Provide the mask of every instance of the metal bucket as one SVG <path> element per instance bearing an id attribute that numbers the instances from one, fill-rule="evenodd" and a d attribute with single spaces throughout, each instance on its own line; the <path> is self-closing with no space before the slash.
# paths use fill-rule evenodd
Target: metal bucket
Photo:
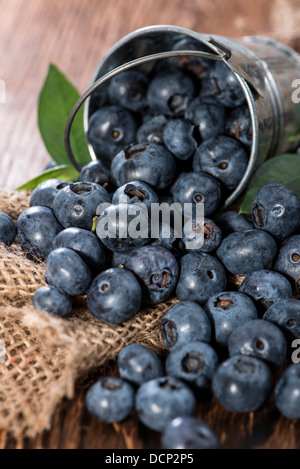
<path id="1" fill-rule="evenodd" d="M 70 145 L 70 131 L 73 120 L 80 106 L 85 102 L 84 117 L 84 126 L 87 133 L 89 118 L 99 107 L 107 103 L 107 88 L 109 79 L 122 71 L 135 67 L 147 73 L 151 70 L 157 60 L 181 55 L 205 57 L 214 60 L 223 60 L 235 74 L 244 92 L 251 116 L 253 135 L 251 151 L 247 168 L 236 188 L 225 201 L 223 208 L 229 206 L 245 188 L 254 170 L 266 159 L 285 152 L 296 150 L 300 145 L 300 104 L 293 103 L 292 96 L 293 90 L 292 85 L 293 81 L 300 78 L 300 56 L 292 49 L 272 39 L 257 36 L 232 39 L 214 35 L 201 34 L 181 27 L 165 25 L 156 25 L 137 30 L 117 42 L 100 61 L 92 79 L 90 87 L 75 105 L 66 125 L 65 142 L 66 149 L 72 163 L 79 169 L 78 164 L 74 159 Z M 173 46 L 177 41 L 188 37 L 199 41 L 199 51 L 172 51 Z M 88 145 L 92 160 L 96 158 L 93 148 Z"/>

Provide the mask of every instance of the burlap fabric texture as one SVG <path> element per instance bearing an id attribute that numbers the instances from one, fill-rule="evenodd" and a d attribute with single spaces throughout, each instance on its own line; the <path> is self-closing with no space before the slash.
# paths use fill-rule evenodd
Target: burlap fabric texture
<path id="1" fill-rule="evenodd" d="M 72 398 L 76 380 L 96 368 L 116 358 L 121 348 L 133 342 L 139 342 L 159 352 L 163 349 L 160 333 L 161 319 L 173 303 L 177 302 L 175 298 L 154 308 L 142 310 L 130 320 L 118 326 L 107 325 L 94 318 L 87 309 L 84 296 L 73 298 L 73 311 L 70 317 L 66 319 L 55 317 L 34 308 L 32 301 L 33 295 L 38 288 L 44 285 L 45 264 L 28 258 L 17 242 L 8 248 L 0 242 L 0 429 L 5 429 L 14 436 L 33 437 L 51 427 L 51 420 L 57 406 L 64 397 Z M 0 210 L 8 214 L 15 220 L 29 205 L 29 193 L 23 192 L 6 193 L 0 190 Z"/>

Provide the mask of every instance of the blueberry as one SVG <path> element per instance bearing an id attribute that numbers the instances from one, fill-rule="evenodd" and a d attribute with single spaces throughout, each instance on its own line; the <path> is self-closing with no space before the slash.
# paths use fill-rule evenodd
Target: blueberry
<path id="1" fill-rule="evenodd" d="M 167 376 L 148 381 L 142 384 L 138 390 L 136 396 L 136 408 L 139 418 L 145 426 L 153 430 L 160 432 L 164 430 L 170 421 L 179 416 L 191 415 L 194 411 L 196 400 L 194 394 L 189 387 L 177 378 Z"/>
<path id="2" fill-rule="evenodd" d="M 218 355 L 212 347 L 206 343 L 198 341 L 199 342 L 190 342 L 180 345 L 170 352 L 166 360 L 166 374 L 178 378 L 199 389 L 206 389 L 210 384 L 214 373 L 219 363 Z"/>
<path id="3" fill-rule="evenodd" d="M 112 204 L 134 204 L 132 203 L 144 204 L 148 210 L 151 210 L 151 204 L 159 204 L 159 199 L 156 193 L 152 188 L 142 181 L 130 181 L 117 189 L 114 193 L 112 199 Z"/>
<path id="4" fill-rule="evenodd" d="M 161 444 L 163 449 L 178 449 L 182 450 L 189 449 L 219 449 L 220 447 L 219 441 L 215 433 L 209 425 L 195 417 L 191 416 L 184 416 L 182 417 L 178 417 L 171 421 L 166 427 L 161 437 Z"/>
<path id="5" fill-rule="evenodd" d="M 223 361 L 217 369 L 213 377 L 212 384 L 213 392 L 220 403 L 224 407 L 228 410 L 234 412 L 250 412 L 258 410 L 265 402 L 271 393 L 272 387 L 272 373 L 268 365 L 260 359 L 252 357 L 246 357 L 241 355 L 237 355 Z"/>
<path id="6" fill-rule="evenodd" d="M 228 235 L 233 232 L 241 231 L 245 231 L 253 229 L 253 224 L 242 215 L 237 212 L 238 211 L 232 210 L 223 213 L 218 217 L 216 222 L 219 227 L 222 231 L 224 238 Z"/>
<path id="7" fill-rule="evenodd" d="M 96 233 L 98 237 L 107 248 L 112 251 L 125 253 L 130 251 L 134 248 L 140 247 L 150 243 L 150 225 L 148 211 L 145 205 L 141 206 L 134 204 L 123 204 L 115 205 L 111 204 L 99 216 L 96 227 Z"/>
<path id="8" fill-rule="evenodd" d="M 205 140 L 216 137 L 219 135 L 224 133 L 225 121 L 225 107 L 217 103 L 213 103 L 205 102 L 205 99 L 198 97 L 194 99 L 188 108 L 185 113 L 185 119 L 192 122 L 195 125 L 194 132 L 197 132 L 198 138 L 201 140 Z"/>
<path id="9" fill-rule="evenodd" d="M 274 303 L 292 296 L 292 287 L 288 280 L 283 276 L 275 271 L 265 270 L 252 272 L 246 275 L 239 289 L 239 291 L 246 294 L 256 302 L 262 305 L 265 310 L 271 307 Z"/>
<path id="10" fill-rule="evenodd" d="M 214 339 L 217 344 L 223 347 L 227 347 L 230 336 L 235 329 L 246 322 L 250 320 L 258 319 L 258 314 L 255 306 L 253 302 L 249 297 L 242 293 L 236 292 L 222 292 L 211 297 L 206 304 L 204 308 L 206 314 L 211 321 Z"/>
<path id="11" fill-rule="evenodd" d="M 241 105 L 245 103 L 245 96 L 242 88 L 236 76 L 227 64 L 223 62 L 216 62 L 213 68 L 211 68 L 208 80 L 205 82 L 205 86 L 208 90 L 209 94 L 214 96 L 221 104 L 225 106 L 234 108 Z"/>
<path id="12" fill-rule="evenodd" d="M 36 308 L 61 317 L 66 317 L 71 314 L 72 308 L 72 304 L 69 296 L 62 291 L 57 288 L 53 286 L 45 286 L 38 289 L 35 293 L 33 299 L 33 303 Z"/>
<path id="13" fill-rule="evenodd" d="M 72 183 L 59 179 L 52 178 L 42 182 L 32 191 L 30 198 L 30 206 L 44 206 L 53 209 L 53 205 L 54 199 L 58 192 L 64 187 Z"/>
<path id="14" fill-rule="evenodd" d="M 255 357 L 265 361 L 274 369 L 282 366 L 286 358 L 287 350 L 287 343 L 283 332 L 275 325 L 270 322 L 259 319 L 255 319 L 248 321 L 234 329 L 229 339 L 228 346 L 230 356 L 243 355 Z"/>
<path id="15" fill-rule="evenodd" d="M 96 235 L 90 231 L 75 227 L 71 227 L 63 230 L 56 236 L 53 242 L 53 249 L 62 248 L 62 247 L 74 250 L 83 260 L 88 266 L 93 274 L 98 273 L 104 268 L 106 255 L 104 246 Z"/>
<path id="16" fill-rule="evenodd" d="M 217 256 L 231 273 L 235 275 L 245 275 L 251 272 L 263 269 L 270 265 L 277 253 L 277 244 L 273 237 L 267 233 L 253 228 L 252 230 L 236 232 L 230 234 L 225 238 L 223 240 L 217 251 Z"/>
<path id="17" fill-rule="evenodd" d="M 203 233 L 203 242 L 202 246 L 195 250 L 201 252 L 210 253 L 216 250 L 219 246 L 222 240 L 222 232 L 220 228 L 211 220 L 204 217 L 203 224 L 195 220 L 190 223 L 188 223 L 184 226 L 182 240 L 184 244 L 187 251 L 189 250 L 188 243 L 194 239 L 195 233 L 201 235 L 199 234 Z M 199 241 L 201 244 L 202 239 L 199 237 Z"/>
<path id="18" fill-rule="evenodd" d="M 152 238 L 154 239 L 151 243 L 151 245 L 156 246 L 161 246 L 169 250 L 174 256 L 178 260 L 183 256 L 184 252 L 184 245 L 181 239 L 178 234 L 174 228 L 171 224 L 161 222 L 158 228 L 159 232 L 158 233 L 158 237 Z"/>
<path id="19" fill-rule="evenodd" d="M 292 235 L 297 228 L 300 222 L 300 201 L 297 195 L 285 185 L 278 183 L 269 183 L 260 188 L 255 197 L 252 207 L 252 212 L 253 222 L 256 228 L 264 230 L 281 240 Z"/>
<path id="20" fill-rule="evenodd" d="M 140 126 L 137 132 L 137 140 L 139 143 L 143 143 L 147 142 L 152 143 L 159 143 L 164 144 L 163 136 L 163 132 L 166 125 L 168 121 L 167 117 L 163 115 L 155 115 L 145 122 Z"/>
<path id="21" fill-rule="evenodd" d="M 176 292 L 177 296 L 182 300 L 189 300 L 194 301 L 200 304 L 205 304 L 212 295 L 225 290 L 226 284 L 226 274 L 223 265 L 215 258 L 209 254 L 197 252 L 194 253 L 189 253 L 183 256 L 180 262 L 181 270 Z"/>
<path id="22" fill-rule="evenodd" d="M 172 190 L 174 202 L 180 203 L 183 208 L 185 203 L 191 203 L 195 205 L 199 203 L 204 203 L 204 213 L 206 217 L 214 213 L 217 209 L 220 203 L 221 197 L 221 188 L 219 182 L 213 177 L 208 174 L 201 172 L 191 172 L 189 173 L 181 173 L 175 182 Z"/>
<path id="23" fill-rule="evenodd" d="M 44 260 L 52 250 L 52 246 L 54 239 L 63 228 L 63 227 L 56 219 L 52 210 L 46 207 L 35 206 L 37 207 L 30 207 L 22 212 L 17 221 L 17 233 L 22 249 L 27 252 Z"/>
<path id="24" fill-rule="evenodd" d="M 166 146 L 172 153 L 175 157 L 179 159 L 184 161 L 190 158 L 194 153 L 197 147 L 197 143 L 193 135 L 194 129 L 192 124 L 182 118 L 177 118 L 173 119 L 170 119 L 165 126 L 163 133 L 163 140 Z"/>
<path id="25" fill-rule="evenodd" d="M 136 134 L 138 126 L 134 114 L 129 110 L 117 105 L 112 105 L 110 106 L 104 106 L 94 113 L 90 119 L 88 125 L 88 131 L 87 135 L 88 141 L 91 145 L 98 159 L 99 159 L 107 166 L 109 165 L 116 154 L 125 146 L 136 140 Z"/>
<path id="26" fill-rule="evenodd" d="M 203 171 L 213 176 L 221 182 L 226 189 L 230 191 L 236 188 L 246 170 L 248 163 L 248 154 L 239 142 L 229 137 L 222 135 L 206 140 L 198 147 L 194 155 L 193 164 L 193 170 L 198 172 Z"/>
<path id="27" fill-rule="evenodd" d="M 157 304 L 166 300 L 171 294 L 175 290 L 179 274 L 178 264 L 174 256 L 166 249 L 160 246 L 154 246 L 150 245 L 135 249 L 129 254 L 125 262 L 125 268 L 131 270 L 139 280 L 141 284 L 143 292 L 143 300 L 148 303 L 153 304 Z"/>
<path id="28" fill-rule="evenodd" d="M 300 338 L 300 301 L 295 298 L 288 298 L 279 301 L 273 304 L 263 315 L 263 319 L 271 322 L 279 326 L 288 337 Z"/>
<path id="29" fill-rule="evenodd" d="M 11 217 L 5 213 L 4 212 L 0 212 L 0 242 L 4 243 L 5 245 L 10 246 L 15 240 L 17 232 L 17 229 L 15 224 Z"/>
<path id="30" fill-rule="evenodd" d="M 285 239 L 281 244 L 276 262 L 274 268 L 274 270 L 284 275 L 295 285 L 300 284 L 300 235 L 295 235 Z"/>
<path id="31" fill-rule="evenodd" d="M 105 166 L 103 162 L 99 160 L 95 160 L 82 167 L 78 177 L 78 181 L 83 182 L 91 182 L 96 183 L 102 186 L 109 183 L 111 179 L 110 169 L 106 166 Z"/>
<path id="32" fill-rule="evenodd" d="M 205 78 L 209 75 L 211 66 L 214 65 L 212 61 L 201 57 L 191 56 L 180 56 L 178 57 L 173 57 L 170 59 L 170 63 L 177 66 L 177 67 L 190 73 L 201 79 Z M 182 50 L 194 50 L 196 51 L 203 50 L 203 45 L 197 41 L 191 38 L 183 38 L 176 42 L 172 49 L 173 51 Z"/>
<path id="33" fill-rule="evenodd" d="M 71 296 L 74 296 L 84 294 L 91 284 L 92 278 L 90 270 L 86 264 L 76 252 L 67 248 L 60 248 L 52 251 L 49 255 L 46 262 L 46 269 L 45 278 L 48 284 L 56 287 Z"/>
<path id="34" fill-rule="evenodd" d="M 143 72 L 136 70 L 127 70 L 116 75 L 110 80 L 108 88 L 108 94 L 111 104 L 119 105 L 132 111 L 139 112 L 145 108 L 146 104 L 146 95 L 148 84 L 148 78 Z"/>
<path id="35" fill-rule="evenodd" d="M 134 409 L 135 392 L 132 386 L 123 379 L 115 377 L 104 377 L 91 386 L 86 395 L 85 400 L 86 405 L 89 412 L 100 420 L 107 423 L 113 423 L 120 422 L 126 419 Z"/>
<path id="36" fill-rule="evenodd" d="M 275 388 L 274 395 L 275 401 L 275 405 L 281 414 L 287 418 L 292 419 L 300 419 L 300 364 L 291 364 L 284 371 Z"/>
<path id="37" fill-rule="evenodd" d="M 239 141 L 247 147 L 250 148 L 252 145 L 253 134 L 251 118 L 248 106 L 246 105 L 242 105 L 233 109 L 226 118 L 225 125 L 225 134 Z"/>
<path id="38" fill-rule="evenodd" d="M 122 268 L 111 268 L 99 274 L 93 281 L 87 293 L 87 306 L 92 315 L 103 322 L 111 324 L 118 324 L 125 321 L 138 312 L 141 304 L 142 294 L 140 285 L 132 272 Z"/>
<path id="39" fill-rule="evenodd" d="M 95 183 L 85 182 L 77 182 L 65 187 L 59 191 L 54 200 L 53 209 L 55 215 L 64 228 L 72 227 L 76 227 L 84 229 L 91 230 L 93 225 L 93 219 L 96 214 L 98 206 L 103 203 L 110 203 L 111 201 L 110 197 L 106 190 L 101 186 Z"/>
<path id="40" fill-rule="evenodd" d="M 162 363 L 157 354 L 148 348 L 138 343 L 133 343 L 123 348 L 118 356 L 118 365 L 120 376 L 124 379 L 138 386 L 139 386 L 144 382 L 163 376 L 163 368 Z"/>
<path id="41" fill-rule="evenodd" d="M 162 144 L 150 143 L 136 144 L 130 145 L 116 155 L 112 162 L 111 167 L 112 174 L 118 186 L 125 184 L 131 181 L 138 180 L 142 181 L 148 184 L 158 191 L 163 190 L 169 187 L 175 175 L 176 167 L 175 159 L 166 147 Z"/>
<path id="42" fill-rule="evenodd" d="M 150 82 L 147 92 L 147 103 L 151 111 L 157 114 L 163 114 L 171 116 L 178 116 L 183 114 L 189 105 L 195 94 L 195 86 L 191 77 L 183 71 L 174 69 L 172 70 L 164 70 L 157 73 Z"/>

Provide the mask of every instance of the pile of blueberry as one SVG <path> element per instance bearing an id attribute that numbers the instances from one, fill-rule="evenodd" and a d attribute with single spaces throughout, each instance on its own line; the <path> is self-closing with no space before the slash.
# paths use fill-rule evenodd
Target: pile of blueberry
<path id="1" fill-rule="evenodd" d="M 295 297 L 300 285 L 300 200 L 292 190 L 276 182 L 265 185 L 257 192 L 249 218 L 234 211 L 219 212 L 224 200 L 239 183 L 246 169 L 251 148 L 252 130 L 250 115 L 240 84 L 226 64 L 197 58 L 180 57 L 158 63 L 148 76 L 139 70 L 126 71 L 114 77 L 109 83 L 107 103 L 94 112 L 89 121 L 88 139 L 98 158 L 82 169 L 77 182 L 52 179 L 42 183 L 32 192 L 29 208 L 20 215 L 16 224 L 5 214 L 0 215 L 0 240 L 9 246 L 17 236 L 25 252 L 46 262 L 46 284 L 35 293 L 33 301 L 36 308 L 65 318 L 72 313 L 72 297 L 86 294 L 88 311 L 104 323 L 119 324 L 134 316 L 145 305 L 156 305 L 175 295 L 180 300 L 165 313 L 160 332 L 168 354 L 165 364 L 152 351 L 135 343 L 123 349 L 118 359 L 120 377 L 104 377 L 87 392 L 86 401 L 89 410 L 105 422 L 122 421 L 135 409 L 141 421 L 150 428 L 162 433 L 162 445 L 166 448 L 217 448 L 219 444 L 213 430 L 193 416 L 199 390 L 210 389 L 223 407 L 234 412 L 248 412 L 258 410 L 274 391 L 277 409 L 288 418 L 300 418 L 300 365 L 292 364 L 289 355 L 292 339 L 300 339 L 300 302 Z M 134 220 L 132 209 L 141 210 L 141 202 L 146 208 L 162 203 L 190 204 L 194 210 L 199 203 L 204 204 L 204 225 L 194 223 L 178 237 L 171 217 L 168 225 L 161 219 L 157 236 L 153 237 L 149 231 L 138 236 L 129 235 L 129 223 Z M 112 215 L 116 236 L 99 237 L 99 227 L 107 215 Z M 204 233 L 204 244 L 196 249 L 189 249 L 190 234 L 200 229 Z M 175 44 L 175 49 L 199 48 L 190 38 Z M 240 287 L 230 285 L 229 278 L 236 275 L 242 277 Z M 274 371 L 283 369 L 289 364 L 275 387 Z M 97 213 L 104 203 L 106 208 Z"/>

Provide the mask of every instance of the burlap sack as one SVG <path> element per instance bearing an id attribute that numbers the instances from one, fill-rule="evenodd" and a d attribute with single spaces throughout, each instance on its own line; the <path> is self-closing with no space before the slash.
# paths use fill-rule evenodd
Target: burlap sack
<path id="1" fill-rule="evenodd" d="M 163 347 L 160 336 L 160 324 L 162 318 L 171 305 L 178 301 L 174 298 L 154 308 L 141 311 L 130 320 L 119 326 L 109 326 L 93 318 L 86 308 L 84 296 L 74 298 L 72 315 L 66 319 L 55 317 L 33 308 L 32 298 L 36 290 L 45 284 L 44 277 L 45 263 L 29 260 L 16 241 L 10 248 L 0 243 L 0 342 L 0 401 L 0 429 L 4 429 L 14 436 L 33 437 L 51 426 L 51 419 L 59 402 L 65 397 L 72 398 L 76 380 L 95 368 L 103 365 L 107 362 L 116 358 L 119 352 L 124 346 L 133 342 L 139 342 L 159 352 Z M 0 190 L 0 211 L 4 211 L 16 220 L 18 216 L 29 204 L 29 194 L 25 192 L 7 193 Z"/>

